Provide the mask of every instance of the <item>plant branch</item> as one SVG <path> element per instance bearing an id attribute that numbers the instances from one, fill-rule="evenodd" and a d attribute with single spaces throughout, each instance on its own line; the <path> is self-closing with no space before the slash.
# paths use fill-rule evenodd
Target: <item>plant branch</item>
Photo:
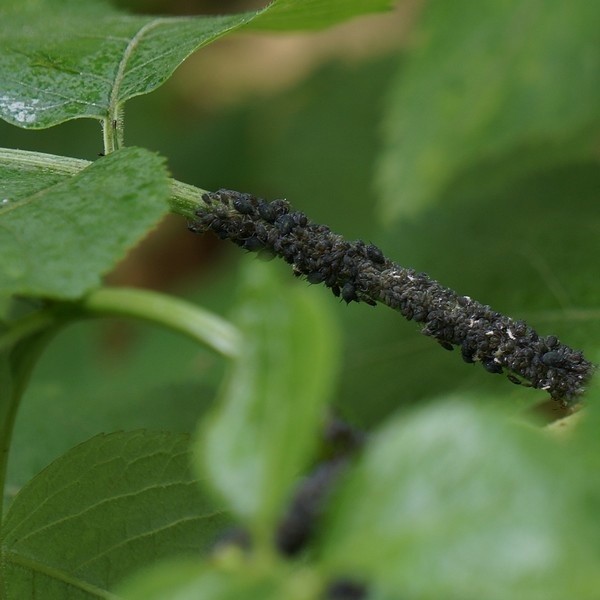
<path id="1" fill-rule="evenodd" d="M 77 303 L 61 302 L 17 320 L 0 335 L 0 490 L 4 490 L 10 448 L 14 426 L 20 403 L 32 370 L 40 354 L 47 343 L 60 328 L 73 320 L 85 317 L 123 316 L 134 317 L 157 323 L 184 334 L 229 358 L 235 357 L 240 347 L 240 334 L 234 326 L 220 317 L 185 301 L 154 292 L 136 289 L 105 288 L 94 291 Z M 0 502 L 0 521 L 2 513 L 2 507 Z"/>
<path id="2" fill-rule="evenodd" d="M 27 327 L 20 328 L 21 338 L 18 342 L 15 335 L 13 346 L 2 349 L 0 363 L 0 491 L 4 494 L 9 454 L 14 426 L 20 402 L 27 385 L 32 370 L 43 349 L 58 329 L 58 324 L 47 322 L 44 327 L 28 329 Z M 3 500 L 0 504 L 0 522 L 2 518 Z"/>
<path id="3" fill-rule="evenodd" d="M 228 238 L 247 250 L 268 252 L 281 257 L 293 266 L 296 273 L 304 276 L 312 283 L 324 283 L 347 302 L 362 301 L 372 305 L 382 303 L 400 312 L 408 319 L 425 324 L 421 332 L 435 339 L 448 351 L 458 346 L 465 362 L 479 362 L 491 373 L 505 372 L 512 383 L 523 383 L 549 392 L 552 397 L 566 405 L 573 404 L 582 393 L 595 368 L 581 353 L 559 342 L 555 336 L 542 337 L 522 321 L 516 321 L 443 286 L 423 273 L 401 267 L 384 256 L 377 247 L 360 242 L 349 242 L 330 231 L 328 227 L 311 223 L 304 213 L 293 211 L 285 201 L 265 202 L 246 194 L 222 191 L 215 194 L 175 180 L 171 180 L 170 210 L 174 213 L 195 221 L 191 228 L 198 233 L 211 230 L 222 238 Z M 0 161 L 74 175 L 91 163 L 81 160 L 39 153 L 0 149 Z"/>
<path id="4" fill-rule="evenodd" d="M 0 163 L 44 171 L 67 175 L 75 175 L 93 163 L 86 160 L 43 153 L 4 148 L 0 148 Z M 176 180 L 170 179 L 171 195 L 168 200 L 171 212 L 189 219 L 194 218 L 195 213 L 202 204 L 201 196 L 206 190 Z"/>
<path id="5" fill-rule="evenodd" d="M 203 195 L 205 206 L 197 210 L 197 218 L 189 227 L 196 233 L 212 231 L 222 239 L 228 239 L 244 249 L 279 256 L 292 265 L 296 275 L 303 275 L 311 283 L 323 283 L 346 302 L 364 302 L 373 306 L 380 303 L 400 312 L 405 318 L 423 324 L 422 333 L 435 339 L 446 351 L 458 347 L 465 362 L 470 363 L 480 362 L 488 372 L 500 374 L 505 372 L 512 383 L 524 383 L 548 392 L 552 398 L 566 406 L 574 404 L 582 393 L 595 367 L 581 353 L 563 344 L 554 336 L 541 336 L 523 321 L 515 321 L 470 298 L 445 287 L 425 274 L 400 266 L 384 256 L 379 247 L 359 241 L 349 242 L 323 225 L 312 223 L 304 213 L 293 210 L 286 200 L 276 200 L 270 203 L 250 195 L 228 190 Z"/>
<path id="6" fill-rule="evenodd" d="M 102 288 L 92 292 L 80 301 L 77 305 L 83 316 L 90 317 L 120 316 L 137 318 L 162 325 L 179 332 L 207 346 L 229 358 L 235 357 L 240 347 L 240 334 L 234 326 L 217 315 L 188 302 L 170 296 L 147 290 L 128 288 Z"/>

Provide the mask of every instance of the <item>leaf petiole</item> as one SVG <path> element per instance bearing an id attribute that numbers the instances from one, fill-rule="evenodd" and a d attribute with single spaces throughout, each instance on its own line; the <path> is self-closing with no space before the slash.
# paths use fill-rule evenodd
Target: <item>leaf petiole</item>
<path id="1" fill-rule="evenodd" d="M 237 356 L 241 343 L 241 335 L 233 325 L 219 316 L 186 301 L 153 291 L 129 288 L 116 288 L 106 287 L 93 291 L 77 304 L 84 316 L 91 317 L 117 316 L 132 317 L 159 324 L 181 333 L 229 358 Z"/>

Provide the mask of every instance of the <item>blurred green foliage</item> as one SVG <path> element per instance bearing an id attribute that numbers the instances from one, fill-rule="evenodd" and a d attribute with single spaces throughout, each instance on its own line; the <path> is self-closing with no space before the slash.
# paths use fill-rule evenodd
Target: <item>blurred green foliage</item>
<path id="1" fill-rule="evenodd" d="M 447 3 L 426 1 L 404 48 L 351 63 L 329 60 L 290 89 L 245 98 L 230 108 L 209 109 L 194 97 L 198 89 L 177 78 L 152 96 L 133 99 L 126 107 L 126 142 L 160 152 L 177 179 L 208 189 L 228 187 L 267 197 L 285 197 L 315 220 L 347 236 L 375 242 L 395 261 L 427 272 L 439 281 L 583 350 L 590 359 L 600 362 L 600 282 L 597 259 L 600 249 L 598 142 L 600 131 L 600 57 L 595 30 L 600 19 L 600 5 L 586 1 L 492 0 L 475 6 L 465 0 Z M 343 357 L 333 402 L 338 412 L 361 427 L 375 432 L 375 440 L 336 498 L 310 574 L 297 564 L 292 574 L 278 561 L 249 568 L 243 556 L 233 556 L 222 573 L 184 564 L 166 568 L 131 584 L 131 597 L 148 597 L 148 587 L 165 591 L 156 598 L 233 597 L 243 589 L 248 597 L 314 597 L 325 578 L 354 574 L 377 580 L 376 598 L 398 598 L 393 590 L 404 589 L 404 598 L 595 598 L 598 537 L 597 406 L 593 407 L 572 439 L 560 446 L 524 426 L 506 425 L 507 413 L 522 423 L 531 408 L 545 399 L 543 392 L 515 386 L 444 350 L 390 310 L 339 303 L 317 286 L 290 292 L 282 282 L 262 290 L 273 299 L 299 293 L 329 303 L 343 335 Z M 119 321 L 77 324 L 60 333 L 40 361 L 19 413 L 11 458 L 8 492 L 11 496 L 50 461 L 100 431 L 143 428 L 190 433 L 207 410 L 214 406 L 225 365 L 221 358 L 172 333 Z M 207 246 L 170 252 L 175 239 L 166 235 L 161 247 L 171 260 L 162 277 L 177 264 L 187 265 L 171 290 L 227 317 L 236 299 L 236 289 L 252 270 L 234 251 Z M 23 131 L 0 122 L 2 145 L 94 159 L 102 147 L 97 125 L 78 119 L 44 132 Z M 281 494 L 294 474 L 288 472 L 264 483 L 255 493 Z M 252 409 L 261 410 L 261 394 L 251 390 Z M 309 453 L 302 453 L 293 470 L 307 467 Z M 301 434 L 319 436 L 311 418 Z M 276 498 L 267 517 L 274 520 L 281 505 Z M 309 287 L 289 275 L 289 286 Z M 507 490 L 514 492 L 504 504 L 497 500 Z M 312 364 L 307 348 L 299 364 Z M 407 408 L 417 403 L 426 405 L 415 414 Z M 252 527 L 252 515 L 238 510 Z M 183 221 L 176 237 L 187 235 Z M 264 431 L 268 442 L 281 439 Z M 287 341 L 303 338 L 297 330 Z M 597 388 L 588 395 L 597 404 Z"/>

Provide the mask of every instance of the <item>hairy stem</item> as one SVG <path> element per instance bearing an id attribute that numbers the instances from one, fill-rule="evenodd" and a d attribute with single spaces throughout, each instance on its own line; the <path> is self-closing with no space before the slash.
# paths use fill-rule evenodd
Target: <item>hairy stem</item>
<path id="1" fill-rule="evenodd" d="M 466 362 L 480 362 L 491 373 L 505 373 L 513 383 L 524 383 L 549 392 L 552 397 L 567 405 L 577 400 L 594 370 L 594 365 L 585 359 L 581 353 L 559 342 L 555 336 L 542 337 L 522 321 L 515 321 L 469 298 L 444 287 L 424 274 L 400 266 L 383 256 L 377 247 L 360 242 L 348 242 L 330 231 L 328 227 L 310 222 L 308 218 L 281 200 L 270 204 L 246 194 L 235 192 L 211 194 L 193 186 L 172 180 L 169 204 L 173 213 L 195 220 L 192 229 L 198 233 L 211 230 L 222 238 L 228 238 L 247 250 L 265 252 L 279 256 L 291 264 L 298 275 L 304 275 L 312 283 L 323 283 L 348 302 L 360 301 L 375 305 L 382 303 L 423 325 L 422 332 L 435 339 L 448 351 L 458 346 Z M 0 149 L 0 163 L 27 164 L 31 167 L 67 174 L 75 174 L 90 164 L 86 161 L 46 154 Z"/>
<path id="2" fill-rule="evenodd" d="M 92 164 L 90 161 L 68 157 L 28 151 L 0 148 L 0 164 L 5 164 L 26 167 L 43 171 L 66 175 L 75 175 Z M 203 205 L 201 197 L 206 190 L 175 180 L 171 178 L 171 195 L 168 200 L 171 212 L 187 218 L 194 218 L 196 210 Z M 104 129 L 105 135 L 113 135 L 108 132 L 105 125 Z M 105 145 L 114 143 L 105 139 Z"/>
<path id="3" fill-rule="evenodd" d="M 244 249 L 282 258 L 291 265 L 296 275 L 305 277 L 311 283 L 322 283 L 347 302 L 364 302 L 371 305 L 383 304 L 401 313 L 405 318 L 423 324 L 422 333 L 435 339 L 446 351 L 458 347 L 465 362 L 482 364 L 489 373 L 505 373 L 512 383 L 529 385 L 548 392 L 552 398 L 567 406 L 575 403 L 583 391 L 595 367 L 579 352 L 562 343 L 554 336 L 541 336 L 524 322 L 511 319 L 472 299 L 443 286 L 425 274 L 400 266 L 384 256 L 380 249 L 361 240 L 349 241 L 331 231 L 327 226 L 314 223 L 302 212 L 294 211 L 285 199 L 268 202 L 250 195 L 228 190 L 203 194 L 206 206 L 198 209 L 196 219 L 189 228 L 196 233 L 211 231 L 222 239 L 228 239 Z"/>

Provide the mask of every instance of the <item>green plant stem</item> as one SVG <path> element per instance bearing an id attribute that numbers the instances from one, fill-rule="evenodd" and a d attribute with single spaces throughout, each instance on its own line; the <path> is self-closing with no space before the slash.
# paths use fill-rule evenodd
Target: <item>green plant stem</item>
<path id="1" fill-rule="evenodd" d="M 184 334 L 229 358 L 236 357 L 241 345 L 240 334 L 234 326 L 220 317 L 185 301 L 155 292 L 138 289 L 116 288 L 103 288 L 93 292 L 77 303 L 58 303 L 54 306 L 27 316 L 14 323 L 0 335 L 0 490 L 4 492 L 9 453 L 15 421 L 20 403 L 34 365 L 46 344 L 61 327 L 74 320 L 83 318 L 113 316 L 133 317 L 159 324 Z M 0 501 L 0 521 L 2 514 L 2 506 Z"/>
<path id="2" fill-rule="evenodd" d="M 19 405 L 34 366 L 44 347 L 59 328 L 53 324 L 40 329 L 32 334 L 28 334 L 26 328 L 21 330 L 22 339 L 16 342 L 10 347 L 3 349 L 0 353 L 0 483 L 0 488 L 3 498 L 5 485 L 9 454 L 14 426 Z M 2 518 L 3 506 L 3 500 L 0 504 L 0 523 Z"/>
<path id="3" fill-rule="evenodd" d="M 123 118 L 122 113 L 122 108 L 116 106 L 102 122 L 104 149 L 104 154 L 107 155 L 124 146 Z"/>
<path id="4" fill-rule="evenodd" d="M 39 333 L 45 330 L 56 322 L 56 317 L 50 309 L 36 312 L 21 319 L 15 323 L 8 329 L 0 335 L 0 352 L 7 350 L 14 346 L 22 340 Z"/>
<path id="5" fill-rule="evenodd" d="M 188 302 L 170 296 L 147 290 L 128 288 L 101 288 L 87 295 L 78 305 L 85 315 L 93 317 L 112 316 L 134 317 L 162 325 L 184 334 L 229 358 L 236 357 L 240 347 L 240 334 L 234 326 L 217 315 Z"/>
<path id="6" fill-rule="evenodd" d="M 115 132 L 115 128 L 113 125 L 114 120 L 109 117 L 102 120 L 103 145 L 104 147 L 104 154 L 107 155 L 112 152 L 116 149 Z"/>
<path id="7" fill-rule="evenodd" d="M 0 148 L 0 163 L 42 170 L 60 174 L 73 175 L 92 164 L 90 161 L 68 157 L 13 149 Z M 202 195 L 206 190 L 171 179 L 171 195 L 168 201 L 171 212 L 187 218 L 193 218 L 196 211 L 203 206 Z M 104 130 L 105 137 L 107 134 L 107 126 L 105 123 Z M 113 128 L 111 123 L 109 128 Z M 107 142 L 105 138 L 105 147 Z"/>

